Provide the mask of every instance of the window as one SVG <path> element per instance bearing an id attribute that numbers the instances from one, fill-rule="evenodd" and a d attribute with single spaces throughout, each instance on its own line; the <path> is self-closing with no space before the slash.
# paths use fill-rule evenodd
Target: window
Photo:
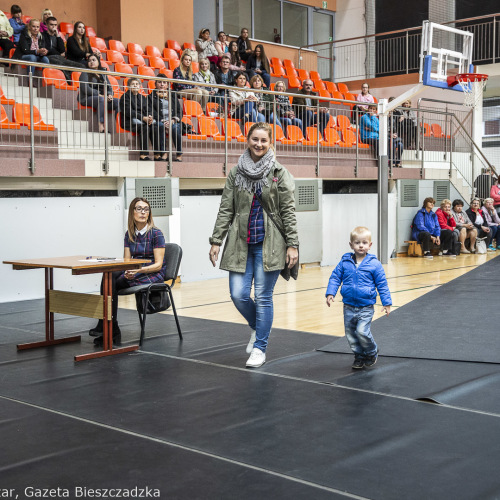
<path id="1" fill-rule="evenodd" d="M 223 0 L 223 26 L 222 28 L 226 34 L 230 34 L 239 35 L 243 26 L 249 29 L 250 36 L 252 39 L 251 14 L 251 10 L 252 0 Z"/>
<path id="2" fill-rule="evenodd" d="M 282 43 L 294 46 L 302 46 L 308 44 L 308 8 L 299 5 L 283 2 L 283 32 Z"/>
<path id="3" fill-rule="evenodd" d="M 276 0 L 254 0 L 254 34 L 253 38 L 264 41 L 275 42 L 280 41 L 281 25 L 281 10 L 280 2 Z"/>

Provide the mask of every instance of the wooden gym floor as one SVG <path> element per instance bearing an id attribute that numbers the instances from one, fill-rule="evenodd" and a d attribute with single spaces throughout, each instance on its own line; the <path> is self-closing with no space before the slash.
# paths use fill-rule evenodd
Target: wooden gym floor
<path id="1" fill-rule="evenodd" d="M 325 267 L 307 267 L 301 270 L 298 280 L 287 282 L 279 277 L 274 294 L 274 328 L 293 330 L 343 337 L 344 333 L 341 297 L 339 293 L 333 306 L 328 308 L 325 302 L 325 291 L 333 266 Z M 468 272 L 500 254 L 500 252 L 488 252 L 488 255 L 460 255 L 456 259 L 436 256 L 431 260 L 415 257 L 400 257 L 393 259 L 384 267 L 392 297 L 393 309 L 403 306 L 434 289 Z M 244 320 L 235 309 L 230 298 L 227 278 L 176 284 L 173 290 L 177 311 L 180 316 L 245 324 Z M 119 307 L 135 310 L 135 298 L 131 296 L 119 297 L 120 302 Z M 375 319 L 382 316 L 379 298 L 376 307 Z M 165 314 L 172 314 L 171 309 Z"/>

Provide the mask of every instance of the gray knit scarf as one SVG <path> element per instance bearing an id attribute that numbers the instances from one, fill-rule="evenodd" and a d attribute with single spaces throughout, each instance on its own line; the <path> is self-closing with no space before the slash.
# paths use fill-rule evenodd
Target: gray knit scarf
<path id="1" fill-rule="evenodd" d="M 266 154 L 256 163 L 252 160 L 249 149 L 246 149 L 239 159 L 237 172 L 235 178 L 235 186 L 238 187 L 240 191 L 244 189 L 252 193 L 262 190 L 262 186 L 268 186 L 268 182 L 267 177 L 275 162 L 275 158 L 274 151 L 270 148 Z"/>

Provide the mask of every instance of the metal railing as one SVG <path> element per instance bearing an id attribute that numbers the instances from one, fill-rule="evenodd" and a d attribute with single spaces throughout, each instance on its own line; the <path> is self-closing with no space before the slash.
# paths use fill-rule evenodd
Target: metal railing
<path id="1" fill-rule="evenodd" d="M 301 49 L 315 49 L 318 54 L 318 69 L 322 78 L 337 82 L 419 72 L 420 62 L 421 26 L 340 40 L 324 42 L 299 47 L 299 68 L 301 61 Z M 473 64 L 493 64 L 499 60 L 500 42 L 499 34 L 500 24 L 500 13 L 452 21 L 442 24 L 474 33 Z"/>
<path id="2" fill-rule="evenodd" d="M 205 95 L 197 95 L 183 103 L 183 94 L 172 91 L 169 85 L 180 80 L 124 74 L 114 72 L 79 69 L 77 73 L 68 74 L 69 84 L 65 78 L 16 73 L 0 72 L 0 82 L 5 96 L 2 100 L 5 113 L 0 130 L 0 150 L 4 158 L 26 158 L 29 171 L 35 172 L 37 158 L 85 159 L 98 161 L 101 173 L 108 174 L 112 160 L 139 160 L 140 154 L 150 156 L 150 152 L 167 161 L 167 174 L 172 172 L 173 162 L 179 153 L 190 166 L 197 164 L 211 176 L 224 176 L 236 162 L 246 146 L 246 132 L 253 121 L 267 121 L 275 126 L 274 142 L 277 158 L 289 165 L 298 165 L 305 176 L 335 177 L 335 168 L 351 168 L 353 177 L 363 177 L 362 166 L 377 167 L 374 150 L 362 142 L 360 102 L 312 96 L 310 106 L 291 106 L 292 114 L 283 113 L 277 96 L 297 99 L 297 94 L 286 92 L 273 92 L 243 89 L 262 98 L 246 108 L 234 99 L 234 87 L 196 83 L 196 87 L 208 89 Z M 446 161 L 461 148 L 469 148 L 454 136 L 453 117 L 457 116 L 470 137 L 470 126 L 457 109 L 452 112 L 446 109 L 447 103 L 435 102 L 443 111 L 419 107 L 412 109 L 418 115 L 417 122 L 422 124 L 412 132 L 400 127 L 398 131 L 405 150 L 402 162 L 428 159 L 429 163 L 443 154 Z M 175 115 L 175 102 L 183 109 L 182 122 L 170 120 L 162 125 L 159 113 L 148 108 L 145 115 L 153 117 L 144 122 L 142 114 L 137 124 L 133 122 L 135 107 L 123 97 L 125 78 L 141 78 L 140 90 L 146 96 L 157 81 L 168 82 L 162 105 Z M 80 78 L 85 72 L 106 76 L 108 81 L 94 84 L 103 98 L 85 101 Z M 390 156 L 390 178 L 399 164 L 401 149 L 391 138 Z M 437 138 L 426 134 L 423 123 L 439 124 L 444 136 Z M 68 67 L 31 63 L 34 67 L 68 71 Z M 39 124 L 29 127 L 24 124 Z"/>

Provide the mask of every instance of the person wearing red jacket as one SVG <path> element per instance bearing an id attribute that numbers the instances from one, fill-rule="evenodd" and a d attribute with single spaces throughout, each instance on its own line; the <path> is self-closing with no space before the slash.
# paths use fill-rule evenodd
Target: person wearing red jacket
<path id="1" fill-rule="evenodd" d="M 440 203 L 440 208 L 436 210 L 436 216 L 437 216 L 441 231 L 442 251 L 442 255 L 455 256 L 453 251 L 454 243 L 458 241 L 459 232 L 456 228 L 456 222 L 451 212 L 451 207 L 452 205 L 451 200 L 445 199 Z"/>
<path id="2" fill-rule="evenodd" d="M 499 180 L 498 178 L 494 178 L 492 188 L 491 186 L 490 192 L 490 196 L 494 201 L 494 207 L 496 210 L 498 215 L 500 216 L 500 187 Z"/>

